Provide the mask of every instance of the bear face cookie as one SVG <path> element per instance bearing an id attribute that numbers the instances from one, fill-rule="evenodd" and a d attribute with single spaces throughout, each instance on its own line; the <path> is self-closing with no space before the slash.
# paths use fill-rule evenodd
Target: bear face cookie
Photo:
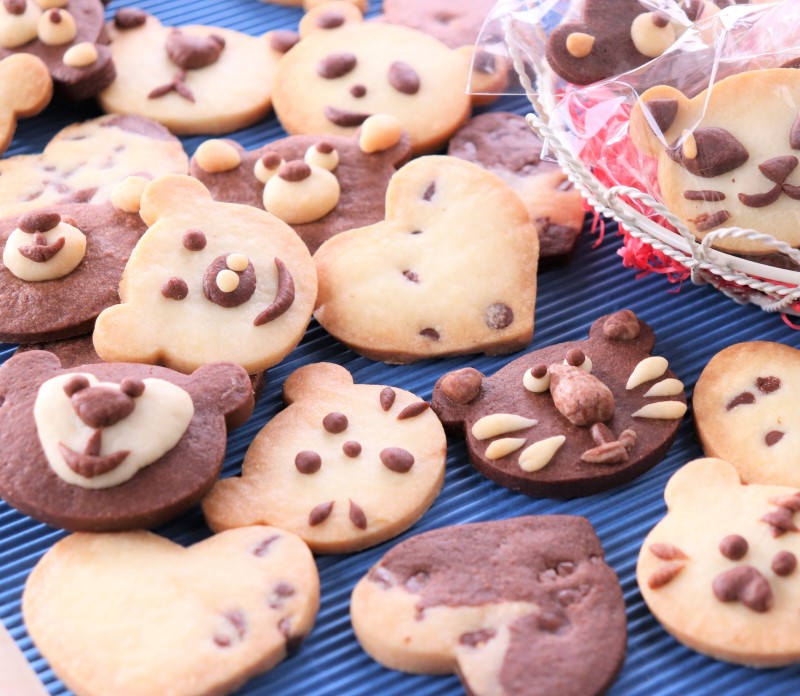
<path id="1" fill-rule="evenodd" d="M 89 333 L 101 310 L 119 302 L 117 287 L 129 256 L 146 228 L 139 216 L 107 203 L 102 205 L 80 204 L 59 205 L 0 220 L 0 341 L 16 343 L 51 340 Z"/>
<path id="2" fill-rule="evenodd" d="M 108 203 L 116 186 L 129 176 L 153 178 L 169 173 L 186 174 L 188 170 L 188 159 L 179 140 L 158 123 L 140 116 L 103 116 L 66 127 L 51 140 L 41 154 L 15 156 L 0 160 L 0 176 L 4 184 L 0 187 L 0 217 L 8 217 L 60 203 Z"/>
<path id="3" fill-rule="evenodd" d="M 626 644 L 625 608 L 619 583 L 613 570 L 604 562 L 602 546 L 586 518 L 566 516 L 537 516 L 442 528 L 413 537 L 392 548 L 355 587 L 351 601 L 351 621 L 361 646 L 384 666 L 409 672 L 439 674 L 457 672 L 467 693 L 482 696 L 501 694 L 509 696 L 595 696 L 608 690 L 624 660 Z"/>
<path id="4" fill-rule="evenodd" d="M 661 195 L 667 207 L 682 219 L 699 238 L 720 227 L 743 227 L 766 233 L 793 246 L 800 246 L 800 228 L 796 223 L 800 210 L 800 171 L 797 167 L 800 148 L 800 119 L 797 114 L 800 101 L 800 71 L 790 67 L 746 72 L 727 77 L 690 100 L 672 87 L 658 86 L 645 91 L 631 114 L 631 135 L 636 148 L 658 160 L 658 179 Z M 714 245 L 725 250 L 748 253 L 769 252 L 773 247 L 743 239 L 721 239 Z"/>
<path id="5" fill-rule="evenodd" d="M 730 346 L 714 356 L 700 375 L 693 396 L 695 425 L 706 455 L 724 459 L 734 465 L 745 483 L 753 483 L 790 486 L 800 488 L 800 468 L 796 455 L 797 449 L 795 424 L 800 425 L 796 412 L 795 390 L 800 383 L 800 350 L 781 344 L 766 342 L 750 342 Z"/>
<path id="6" fill-rule="evenodd" d="M 271 527 L 253 527 L 226 532 L 185 548 L 159 536 L 141 531 L 105 535 L 78 533 L 56 543 L 39 562 L 28 579 L 23 596 L 23 617 L 34 643 L 64 683 L 77 694 L 171 694 L 175 696 L 206 696 L 233 692 L 248 679 L 277 665 L 311 630 L 319 604 L 319 580 L 314 561 L 306 546 L 291 534 Z"/>
<path id="7" fill-rule="evenodd" d="M 191 162 L 190 173 L 204 183 L 216 200 L 250 205 L 267 210 L 290 224 L 313 254 L 322 243 L 339 232 L 383 220 L 386 189 L 397 168 L 406 162 L 410 155 L 409 140 L 395 120 L 383 115 L 370 118 L 355 136 L 292 136 L 269 143 L 256 150 L 247 152 L 233 141 L 207 141 L 201 145 Z"/>
<path id="8" fill-rule="evenodd" d="M 29 54 L 38 58 L 46 65 L 59 93 L 70 99 L 77 100 L 93 97 L 113 81 L 115 70 L 107 43 L 104 19 L 104 3 L 99 0 L 4 0 L 0 5 L 0 60 L 14 54 Z"/>
<path id="9" fill-rule="evenodd" d="M 0 370 L 0 496 L 18 510 L 48 524 L 72 530 L 107 531 L 154 526 L 182 512 L 205 496 L 218 476 L 226 449 L 226 415 L 239 411 L 246 420 L 246 411 L 253 408 L 250 381 L 240 366 L 224 363 L 205 366 L 188 376 L 164 368 L 131 364 L 98 364 L 62 369 L 58 357 L 43 351 L 30 351 L 12 357 Z"/>
<path id="10" fill-rule="evenodd" d="M 751 666 L 775 667 L 800 661 L 800 616 L 796 610 L 800 595 L 800 573 L 797 569 L 800 541 L 797 524 L 800 520 L 800 492 L 795 488 L 754 484 L 744 485 L 732 465 L 720 459 L 699 459 L 684 466 L 669 481 L 665 493 L 668 513 L 644 539 L 637 565 L 637 580 L 643 597 L 653 614 L 676 639 L 694 649 L 718 659 Z"/>
<path id="11" fill-rule="evenodd" d="M 443 483 L 447 444 L 442 426 L 425 401 L 402 389 L 373 385 L 355 385 L 349 372 L 336 364 L 320 363 L 303 367 L 291 374 L 284 385 L 284 399 L 289 407 L 278 415 L 256 436 L 244 459 L 242 477 L 221 480 L 202 503 L 206 520 L 214 531 L 255 524 L 275 524 L 298 535 L 317 553 L 336 553 L 356 551 L 376 544 L 402 532 L 419 519 L 435 499 Z"/>
<path id="12" fill-rule="evenodd" d="M 254 37 L 228 29 L 206 26 L 165 27 L 154 17 L 137 10 L 122 7 L 109 27 L 112 54 L 117 67 L 117 79 L 99 95 L 100 106 L 109 113 L 135 114 L 158 120 L 174 133 L 183 135 L 227 133 L 247 126 L 263 118 L 270 108 L 273 76 L 282 51 L 276 49 L 270 35 Z"/>
<path id="13" fill-rule="evenodd" d="M 395 173 L 386 192 L 386 221 L 340 234 L 325 243 L 314 256 L 320 287 L 315 318 L 337 339 L 370 358 L 397 364 L 424 358 L 475 352 L 494 354 L 519 350 L 532 338 L 538 252 L 537 234 L 519 197 L 496 176 L 468 162 L 451 157 L 431 156 L 414 160 Z"/>
<path id="14" fill-rule="evenodd" d="M 650 355 L 656 340 L 650 327 L 627 309 L 598 319 L 591 328 L 588 340 L 563 343 L 538 350 L 519 358 L 488 378 L 470 367 L 444 375 L 436 384 L 431 405 L 445 425 L 465 432 L 471 461 L 478 471 L 503 486 L 534 496 L 572 497 L 592 494 L 625 483 L 657 464 L 668 451 L 687 407 L 683 384 L 670 372 L 666 358 Z"/>
<path id="15" fill-rule="evenodd" d="M 118 289 L 122 303 L 106 310 L 98 318 L 93 336 L 95 348 L 104 361 L 159 363 L 189 373 L 206 363 L 222 360 L 240 363 L 251 375 L 277 363 L 299 343 L 308 325 L 316 296 L 317 281 L 309 251 L 291 228 L 273 216 L 249 206 L 214 202 L 204 185 L 189 176 L 165 176 L 149 184 L 142 195 L 140 215 L 150 227 L 133 251 Z"/>
<path id="16" fill-rule="evenodd" d="M 37 57 L 26 54 L 15 54 L 0 60 L 0 156 L 6 150 L 13 137 L 18 119 L 34 116 L 41 112 L 50 101 L 53 89 L 52 82 L 46 66 Z"/>

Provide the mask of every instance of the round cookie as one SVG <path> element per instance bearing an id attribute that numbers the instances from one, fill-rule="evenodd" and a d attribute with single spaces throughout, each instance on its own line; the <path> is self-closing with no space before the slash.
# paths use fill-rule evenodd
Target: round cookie
<path id="1" fill-rule="evenodd" d="M 118 72 L 116 80 L 98 96 L 101 106 L 106 112 L 143 115 L 163 123 L 171 131 L 180 135 L 226 133 L 251 125 L 265 116 L 270 108 L 273 76 L 282 52 L 280 42 L 272 42 L 270 33 L 256 38 L 228 29 L 207 26 L 163 27 L 155 17 L 123 8 L 109 26 L 111 49 Z"/>
<path id="2" fill-rule="evenodd" d="M 0 217 L 7 217 L 59 203 L 108 203 L 117 185 L 130 176 L 153 178 L 169 173 L 186 174 L 188 170 L 188 158 L 180 141 L 158 123 L 141 117 L 111 115 L 68 126 L 55 135 L 41 154 L 15 156 L 0 160 L 0 176 L 4 184 L 0 187 Z"/>
<path id="3" fill-rule="evenodd" d="M 357 551 L 395 536 L 415 523 L 432 504 L 443 484 L 446 454 L 446 440 L 442 426 L 425 401 L 402 389 L 373 385 L 355 385 L 346 369 L 331 363 L 317 363 L 300 368 L 287 378 L 283 392 L 288 408 L 277 415 L 259 432 L 245 456 L 241 478 L 230 478 L 220 481 L 203 501 L 203 511 L 210 527 L 216 531 L 255 524 L 275 524 L 298 535 L 317 553 L 337 553 Z"/>
<path id="4" fill-rule="evenodd" d="M 384 666 L 409 672 L 439 674 L 457 672 L 467 694 L 518 696 L 595 696 L 606 692 L 622 665 L 626 647 L 625 604 L 616 574 L 603 560 L 603 549 L 590 523 L 585 518 L 566 516 L 536 516 L 442 528 L 415 536 L 395 546 L 357 583 L 351 598 L 351 619 L 356 636 L 364 649 Z"/>
<path id="5" fill-rule="evenodd" d="M 242 423 L 252 405 L 252 390 L 246 374 L 239 366 L 222 363 L 208 365 L 187 376 L 161 367 L 126 364 L 96 364 L 63 369 L 57 357 L 44 351 L 30 351 L 13 356 L 0 371 L 0 497 L 18 510 L 48 524 L 72 530 L 109 531 L 154 526 L 172 518 L 200 500 L 216 481 L 224 458 L 226 441 L 226 416 L 238 412 L 236 420 Z"/>
<path id="6" fill-rule="evenodd" d="M 451 139 L 448 148 L 448 155 L 458 157 L 475 163 L 496 174 L 517 192 L 528 210 L 531 220 L 538 230 L 540 258 L 541 263 L 565 261 L 576 244 L 585 216 L 582 197 L 557 164 L 541 159 L 543 144 L 531 130 L 524 118 L 517 114 L 502 112 L 487 112 L 471 119 Z"/>
<path id="7" fill-rule="evenodd" d="M 34 116 L 41 112 L 51 100 L 53 89 L 52 80 L 44 63 L 34 56 L 23 54 L 16 54 L 0 59 L 0 156 L 6 150 L 12 139 L 16 128 L 17 120 Z"/>
<path id="8" fill-rule="evenodd" d="M 452 48 L 458 48 L 464 46 L 474 46 L 478 39 L 482 27 L 487 16 L 496 4 L 496 0 L 429 0 L 383 0 L 383 19 L 390 23 L 404 25 L 430 35 Z"/>
<path id="9" fill-rule="evenodd" d="M 589 495 L 625 483 L 656 465 L 668 451 L 687 407 L 683 384 L 675 378 L 663 357 L 650 356 L 655 340 L 652 330 L 627 309 L 598 319 L 592 326 L 588 340 L 558 344 L 526 354 L 488 378 L 470 367 L 449 373 L 437 380 L 431 405 L 446 427 L 465 432 L 471 461 L 481 473 L 505 487 L 535 496 L 571 497 Z"/>
<path id="10" fill-rule="evenodd" d="M 494 354 L 515 351 L 529 344 L 533 331 L 538 243 L 536 232 L 518 196 L 496 176 L 468 162 L 452 157 L 432 156 L 412 160 L 394 175 L 387 190 L 385 221 L 337 235 L 324 244 L 314 256 L 319 279 L 319 293 L 315 318 L 336 338 L 369 358 L 402 364 L 424 358 L 475 352 Z"/>
<path id="11" fill-rule="evenodd" d="M 264 370 L 282 360 L 300 341 L 309 323 L 317 291 L 317 281 L 309 251 L 289 226 L 273 216 L 249 206 L 215 202 L 202 183 L 188 176 L 165 176 L 149 184 L 141 197 L 141 217 L 150 227 L 132 253 L 118 290 L 122 303 L 106 309 L 97 319 L 93 336 L 95 349 L 103 360 L 162 364 L 187 373 L 204 364 L 222 360 L 240 363 L 251 374 Z"/>
<path id="12" fill-rule="evenodd" d="M 174 696 L 206 696 L 232 692 L 250 678 L 275 666 L 310 632 L 319 604 L 319 579 L 312 555 L 299 539 L 281 530 L 265 526 L 230 531 L 184 548 L 164 538 L 140 531 L 111 535 L 75 534 L 57 542 L 36 565 L 25 586 L 22 609 L 26 627 L 37 647 L 64 683 L 77 694 L 170 694 Z"/>
<path id="13" fill-rule="evenodd" d="M 800 614 L 796 611 L 800 595 L 800 571 L 796 570 L 800 549 L 799 518 L 800 492 L 795 488 L 742 483 L 734 467 L 720 459 L 700 459 L 689 463 L 672 476 L 664 492 L 668 513 L 644 539 L 637 563 L 637 580 L 642 596 L 653 614 L 678 641 L 711 657 L 749 666 L 774 667 L 800 662 Z"/>

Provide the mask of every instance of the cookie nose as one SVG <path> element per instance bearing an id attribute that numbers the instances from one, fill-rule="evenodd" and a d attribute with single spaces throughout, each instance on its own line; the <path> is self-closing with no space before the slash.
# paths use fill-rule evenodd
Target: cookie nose
<path id="1" fill-rule="evenodd" d="M 134 399 L 122 391 L 108 387 L 91 387 L 76 392 L 71 399 L 74 410 L 81 420 L 88 426 L 96 429 L 109 427 L 122 420 L 131 414 L 135 406 Z"/>
<path id="2" fill-rule="evenodd" d="M 783 184 L 798 165 L 798 158 L 794 156 L 778 156 L 770 159 L 759 165 L 759 169 L 766 178 L 779 185 Z"/>

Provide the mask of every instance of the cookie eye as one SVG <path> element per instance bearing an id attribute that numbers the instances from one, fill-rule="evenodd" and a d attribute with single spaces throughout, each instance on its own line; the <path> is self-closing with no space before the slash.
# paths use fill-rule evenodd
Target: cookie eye
<path id="1" fill-rule="evenodd" d="M 523 385 L 529 391 L 535 393 L 544 393 L 549 389 L 550 383 L 550 376 L 548 368 L 545 364 L 539 364 L 526 371 L 523 377 Z"/>
<path id="2" fill-rule="evenodd" d="M 670 158 L 694 175 L 706 178 L 711 178 L 724 174 L 737 168 L 748 160 L 749 154 L 745 148 L 731 133 L 724 129 L 716 127 L 698 128 L 692 133 L 685 133 L 682 138 L 677 140 L 667 149 L 667 153 Z"/>
<path id="3" fill-rule="evenodd" d="M 420 88 L 420 79 L 418 73 L 408 64 L 402 61 L 396 61 L 391 64 L 388 73 L 388 80 L 390 84 L 394 89 L 403 94 L 410 95 L 416 94 Z"/>
<path id="4" fill-rule="evenodd" d="M 337 53 L 328 55 L 318 63 L 317 71 L 320 76 L 325 79 L 335 79 L 343 76 L 349 73 L 356 67 L 357 59 L 355 55 L 351 53 L 343 52 L 345 53 Z"/>

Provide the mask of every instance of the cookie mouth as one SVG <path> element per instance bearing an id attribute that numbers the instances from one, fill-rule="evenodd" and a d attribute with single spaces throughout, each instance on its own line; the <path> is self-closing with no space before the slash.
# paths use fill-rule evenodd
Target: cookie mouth
<path id="1" fill-rule="evenodd" d="M 129 453 L 128 451 L 117 451 L 106 455 L 92 454 L 85 452 L 79 453 L 63 443 L 58 443 L 61 453 L 68 466 L 76 473 L 87 478 L 91 478 L 105 474 L 119 467 Z"/>
<path id="2" fill-rule="evenodd" d="M 341 127 L 357 127 L 363 124 L 372 114 L 361 112 L 356 112 L 337 108 L 329 105 L 324 108 L 324 114 L 327 119 L 334 124 Z"/>
<path id="3" fill-rule="evenodd" d="M 771 190 L 765 193 L 757 194 L 746 194 L 742 193 L 738 194 L 740 202 L 745 206 L 757 208 L 766 206 L 777 201 L 781 194 L 785 194 L 794 200 L 800 200 L 800 186 L 796 186 L 788 184 L 777 184 Z"/>
<path id="4" fill-rule="evenodd" d="M 36 238 L 33 245 L 25 246 L 18 248 L 19 253 L 26 258 L 37 263 L 45 263 L 54 257 L 65 245 L 66 241 L 64 237 L 60 237 L 49 245 L 41 233 L 37 233 Z"/>

